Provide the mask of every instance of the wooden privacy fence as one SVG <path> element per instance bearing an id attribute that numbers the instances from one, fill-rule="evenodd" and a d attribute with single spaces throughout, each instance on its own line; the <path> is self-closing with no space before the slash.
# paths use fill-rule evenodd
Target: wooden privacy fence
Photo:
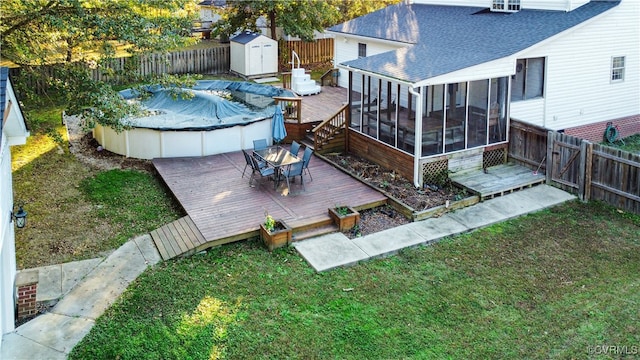
<path id="1" fill-rule="evenodd" d="M 281 40 L 279 43 L 280 61 L 281 71 L 286 71 L 283 69 L 291 69 L 291 51 L 295 51 L 300 59 L 300 63 L 302 67 L 308 67 L 309 65 L 322 64 L 328 64 L 333 60 L 334 48 L 334 43 L 332 38 L 328 38 L 326 39 L 318 39 L 312 42 L 296 41 L 287 41 Z"/>
<path id="2" fill-rule="evenodd" d="M 509 146 L 508 155 L 510 159 L 520 164 L 544 173 L 546 169 L 547 137 L 547 130 L 543 128 L 534 126 L 517 121 L 511 120 L 510 124 L 509 141 Z"/>
<path id="3" fill-rule="evenodd" d="M 599 144 L 594 144 L 588 141 L 557 132 L 549 131 L 547 138 L 546 173 L 548 183 L 555 184 L 567 191 L 577 194 L 579 198 L 585 201 L 592 200 L 600 200 L 626 211 L 640 214 L 640 155 L 634 154 Z"/>
<path id="4" fill-rule="evenodd" d="M 105 66 L 116 73 L 126 69 L 132 69 L 137 76 L 142 77 L 150 75 L 157 75 L 165 73 L 174 74 L 216 74 L 228 72 L 230 67 L 230 45 L 220 45 L 222 46 L 212 48 L 188 50 L 168 53 L 160 53 L 131 57 L 115 58 Z M 98 69 L 93 70 L 93 79 L 104 81 L 118 81 L 117 75 L 114 77 Z M 128 78 L 123 81 L 129 81 L 132 79 Z"/>

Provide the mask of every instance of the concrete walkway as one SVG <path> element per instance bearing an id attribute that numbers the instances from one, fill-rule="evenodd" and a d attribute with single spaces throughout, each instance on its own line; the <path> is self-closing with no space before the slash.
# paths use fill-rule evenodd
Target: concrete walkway
<path id="1" fill-rule="evenodd" d="M 148 266 L 158 263 L 161 258 L 150 236 L 144 235 L 126 243 L 107 257 L 39 268 L 38 301 L 44 301 L 61 298 L 50 311 L 24 324 L 11 333 L 4 335 L 0 352 L 0 359 L 23 359 L 27 360 L 66 359 L 68 354 L 79 341 L 90 331 L 98 317 L 117 300 L 131 282 L 137 278 Z"/>
<path id="2" fill-rule="evenodd" d="M 553 187 L 545 185 L 537 186 L 492 199 L 434 218 L 427 219 L 351 240 L 341 233 L 333 233 L 293 244 L 297 250 L 317 272 L 320 272 L 343 266 L 349 266 L 368 259 L 392 255 L 402 249 L 422 245 L 430 244 L 448 236 L 456 235 L 560 204 L 569 200 L 576 199 L 573 195 Z"/>
<path id="3" fill-rule="evenodd" d="M 149 235 L 144 235 L 128 242 L 105 258 L 87 260 L 39 268 L 38 301 L 61 299 L 50 311 L 24 324 L 3 337 L 0 359 L 65 359 L 74 346 L 90 331 L 98 317 L 116 301 L 132 281 L 150 266 L 159 262 L 161 258 Z M 392 255 L 401 249 L 431 243 L 448 236 L 459 234 L 562 203 L 576 198 L 565 192 L 546 185 L 542 185 L 486 201 L 442 216 L 408 224 L 352 240 L 340 233 L 334 233 L 295 243 L 295 247 L 317 272 L 324 271 L 338 267 L 352 265 L 358 262 L 372 258 Z"/>

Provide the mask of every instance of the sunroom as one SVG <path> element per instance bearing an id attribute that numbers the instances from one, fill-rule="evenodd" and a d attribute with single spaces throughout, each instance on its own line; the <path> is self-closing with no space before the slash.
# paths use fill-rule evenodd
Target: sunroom
<path id="1" fill-rule="evenodd" d="M 474 80 L 426 84 L 408 84 L 373 74 L 349 70 L 349 76 L 350 132 L 363 136 L 370 145 L 374 143 L 386 147 L 391 154 L 395 153 L 397 162 L 412 161 L 414 183 L 419 187 L 429 177 L 427 164 L 434 161 L 456 159 L 470 168 L 483 166 L 483 153 L 485 148 L 503 144 L 505 149 L 508 139 L 510 84 L 510 75 Z M 358 149 L 357 143 L 351 143 L 350 151 L 369 157 L 364 149 Z M 396 164 L 400 169 L 402 164 Z M 446 170 L 451 170 L 450 164 Z"/>

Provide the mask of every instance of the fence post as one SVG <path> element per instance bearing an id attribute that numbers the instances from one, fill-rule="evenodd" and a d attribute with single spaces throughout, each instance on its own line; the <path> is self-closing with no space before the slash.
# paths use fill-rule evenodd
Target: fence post
<path id="1" fill-rule="evenodd" d="M 551 184 L 552 180 L 553 163 L 552 158 L 553 160 L 553 148 L 555 140 L 555 132 L 551 130 L 547 132 L 547 140 L 546 163 L 546 177 L 545 184 Z"/>
<path id="2" fill-rule="evenodd" d="M 580 187 L 579 191 L 580 191 L 581 200 L 585 202 L 589 201 L 590 197 L 591 190 L 592 174 L 592 161 L 593 145 L 590 141 L 583 140 L 581 143 L 581 156 L 580 171 L 584 181 L 580 181 Z"/>

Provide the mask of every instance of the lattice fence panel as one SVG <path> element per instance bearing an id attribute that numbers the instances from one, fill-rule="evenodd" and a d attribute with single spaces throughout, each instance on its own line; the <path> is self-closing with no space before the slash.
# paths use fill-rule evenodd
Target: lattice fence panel
<path id="1" fill-rule="evenodd" d="M 485 151 L 483 154 L 483 168 L 486 168 L 506 163 L 507 155 L 507 148 L 492 149 L 494 150 Z"/>
<path id="2" fill-rule="evenodd" d="M 430 162 L 426 162 L 422 164 L 423 184 L 433 184 L 442 185 L 448 182 L 448 159 L 443 159 Z"/>

